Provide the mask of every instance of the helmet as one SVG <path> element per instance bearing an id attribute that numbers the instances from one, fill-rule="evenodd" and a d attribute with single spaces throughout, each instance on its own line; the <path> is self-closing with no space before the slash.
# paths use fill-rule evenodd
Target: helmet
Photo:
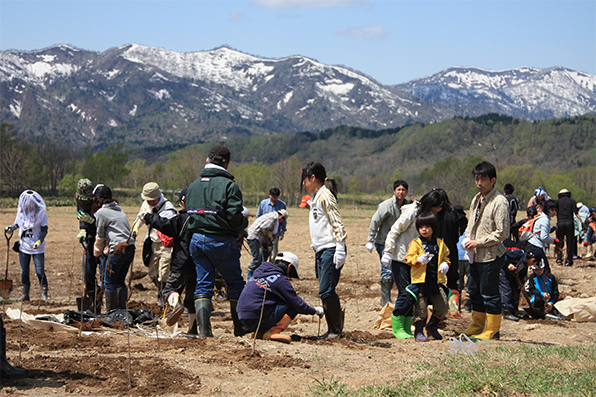
<path id="1" fill-rule="evenodd" d="M 287 277 L 300 278 L 298 274 L 298 266 L 299 262 L 298 258 L 295 254 L 288 252 L 279 252 L 275 258 L 274 264 L 282 269 Z"/>

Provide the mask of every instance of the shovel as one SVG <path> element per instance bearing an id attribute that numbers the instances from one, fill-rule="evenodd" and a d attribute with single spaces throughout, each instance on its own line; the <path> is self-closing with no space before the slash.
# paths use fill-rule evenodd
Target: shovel
<path id="1" fill-rule="evenodd" d="M 10 253 L 10 240 L 12 236 L 12 232 L 10 235 L 5 231 L 4 233 L 7 241 L 7 245 L 6 264 L 5 276 L 3 280 L 0 280 L 0 296 L 7 300 L 9 299 L 13 289 L 13 281 L 8 279 L 9 251 Z"/>

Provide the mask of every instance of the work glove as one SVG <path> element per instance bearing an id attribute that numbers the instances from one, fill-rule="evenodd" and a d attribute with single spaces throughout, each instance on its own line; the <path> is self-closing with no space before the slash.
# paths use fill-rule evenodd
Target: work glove
<path id="1" fill-rule="evenodd" d="M 584 241 L 583 244 L 583 246 L 587 247 L 589 244 L 587 241 Z"/>
<path id="2" fill-rule="evenodd" d="M 339 270 L 345 264 L 346 258 L 346 253 L 345 244 L 341 243 L 337 243 L 339 244 L 336 244 L 336 248 L 333 259 L 333 263 L 335 264 L 335 268 Z"/>
<path id="3" fill-rule="evenodd" d="M 560 243 L 560 240 L 557 238 L 555 238 L 554 241 L 556 244 Z"/>
<path id="4" fill-rule="evenodd" d="M 140 211 L 137 215 L 138 218 L 144 222 L 146 222 L 145 219 L 146 215 L 150 213 L 146 211 Z"/>
<path id="5" fill-rule="evenodd" d="M 95 220 L 92 216 L 81 210 L 80 209 L 77 213 L 77 220 L 91 224 L 92 224 L 96 221 Z"/>
<path id="6" fill-rule="evenodd" d="M 440 272 L 444 275 L 446 275 L 449 269 L 449 265 L 445 262 L 442 262 L 439 266 L 439 272 Z"/>
<path id="7" fill-rule="evenodd" d="M 392 260 L 392 255 L 393 254 L 384 252 L 381 259 L 381 262 L 383 266 L 387 267 L 391 266 Z"/>
<path id="8" fill-rule="evenodd" d="M 418 262 L 426 265 L 427 264 L 429 263 L 434 256 L 433 254 L 428 253 L 424 253 L 418 258 Z"/>
<path id="9" fill-rule="evenodd" d="M 374 248 L 374 243 L 372 242 L 368 242 L 365 247 L 366 247 L 367 251 L 370 253 L 372 253 Z"/>
<path id="10" fill-rule="evenodd" d="M 86 230 L 82 229 L 81 229 L 77 235 L 77 238 L 80 243 L 84 243 L 84 242 L 86 239 Z"/>
<path id="11" fill-rule="evenodd" d="M 461 245 L 461 247 L 462 249 L 467 251 L 467 249 L 465 245 L 470 239 L 467 237 L 466 237 L 462 240 Z"/>
<path id="12" fill-rule="evenodd" d="M 38 240 L 34 243 L 33 248 L 34 249 L 39 249 L 42 244 L 42 241 L 40 240 Z"/>
<path id="13" fill-rule="evenodd" d="M 14 225 L 7 226 L 5 229 L 6 234 L 9 234 L 7 235 L 12 236 L 14 230 L 16 230 L 16 224 L 12 224 Z"/>
<path id="14" fill-rule="evenodd" d="M 549 233 L 552 233 L 558 229 L 558 225 L 553 225 L 551 228 Z"/>
<path id="15" fill-rule="evenodd" d="M 320 319 L 321 318 L 324 316 L 324 309 L 321 307 L 314 307 L 316 312 L 316 315 L 318 315 Z"/>

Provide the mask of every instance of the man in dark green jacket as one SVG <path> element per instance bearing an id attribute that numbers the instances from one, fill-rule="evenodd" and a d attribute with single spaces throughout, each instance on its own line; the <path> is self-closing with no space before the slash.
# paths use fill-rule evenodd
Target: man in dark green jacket
<path id="1" fill-rule="evenodd" d="M 199 328 L 199 337 L 213 336 L 210 323 L 211 301 L 217 270 L 224 278 L 227 284 L 232 318 L 234 323 L 234 333 L 240 336 L 242 327 L 236 312 L 237 301 L 245 285 L 240 266 L 240 249 L 236 238 L 248 224 L 247 218 L 242 215 L 243 207 L 242 194 L 232 175 L 227 170 L 230 160 L 230 150 L 223 145 L 215 145 L 209 152 L 205 168 L 201 172 L 200 177 L 188 187 L 186 196 L 187 212 L 190 216 L 188 229 L 192 236 L 189 249 L 196 268 L 197 276 L 197 283 L 194 296 L 197 321 Z"/>

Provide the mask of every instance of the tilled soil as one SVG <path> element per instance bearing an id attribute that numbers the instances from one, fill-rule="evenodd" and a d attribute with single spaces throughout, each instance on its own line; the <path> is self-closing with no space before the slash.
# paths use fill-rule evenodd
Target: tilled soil
<path id="1" fill-rule="evenodd" d="M 146 326 L 129 330 L 106 327 L 100 324 L 85 324 L 86 333 L 39 331 L 19 327 L 19 320 L 5 320 L 7 331 L 7 355 L 10 363 L 32 370 L 29 378 L 14 380 L 2 379 L 2 393 L 20 395 L 122 395 L 139 396 L 162 395 L 306 395 L 320 382 L 336 381 L 351 388 L 377 384 L 398 384 L 414 376 L 414 363 L 433 360 L 450 354 L 448 338 L 454 335 L 454 329 L 467 326 L 471 315 L 462 312 L 462 318 L 449 317 L 440 325 L 444 340 L 425 343 L 395 339 L 390 331 L 373 329 L 373 325 L 380 310 L 379 263 L 378 256 L 369 254 L 364 247 L 372 211 L 341 208 L 348 234 L 348 259 L 342 274 L 338 290 L 345 312 L 345 337 L 335 340 L 314 340 L 310 338 L 326 331 L 325 321 L 313 316 L 299 315 L 286 331 L 295 341 L 287 345 L 269 341 L 253 340 L 251 336 L 233 337 L 229 303 L 215 301 L 212 322 L 215 338 L 172 337 L 171 330 Z M 32 301 L 22 303 L 23 312 L 30 314 L 61 314 L 68 310 L 76 310 L 75 298 L 81 294 L 81 248 L 75 238 L 78 226 L 75 207 L 48 208 L 50 229 L 46 242 L 46 271 L 49 281 L 50 303 L 39 301 L 39 288 L 32 270 Z M 596 342 L 596 328 L 593 323 L 545 320 L 523 320 L 518 322 L 503 321 L 500 341 L 477 342 L 480 352 L 504 345 L 537 344 L 571 345 Z M 307 214 L 305 209 L 291 208 L 287 236 L 280 244 L 281 250 L 294 252 L 300 259 L 299 271 L 302 279 L 293 281 L 296 291 L 309 304 L 320 305 L 317 281 L 314 274 L 314 254 L 310 248 Z M 594 280 L 596 262 L 578 260 L 573 267 L 556 266 L 551 256 L 551 266 L 559 281 L 562 296 L 587 297 L 596 296 Z M 145 275 L 147 271 L 141 263 L 140 244 L 133 266 L 133 293 L 128 307 L 147 309 L 161 315 L 163 311 L 156 305 L 156 289 Z M 9 277 L 16 284 L 11 299 L 19 298 L 20 273 L 17 253 L 9 252 Z M 15 212 L 4 209 L 0 213 L 0 225 L 12 224 Z M 251 256 L 243 249 L 242 263 L 245 273 Z M 21 302 L 8 301 L 2 308 L 21 309 Z M 185 330 L 188 322 L 186 315 L 179 321 L 179 330 Z M 137 208 L 124 208 L 132 222 Z M 0 255 L 0 263 L 5 264 L 6 251 Z"/>

